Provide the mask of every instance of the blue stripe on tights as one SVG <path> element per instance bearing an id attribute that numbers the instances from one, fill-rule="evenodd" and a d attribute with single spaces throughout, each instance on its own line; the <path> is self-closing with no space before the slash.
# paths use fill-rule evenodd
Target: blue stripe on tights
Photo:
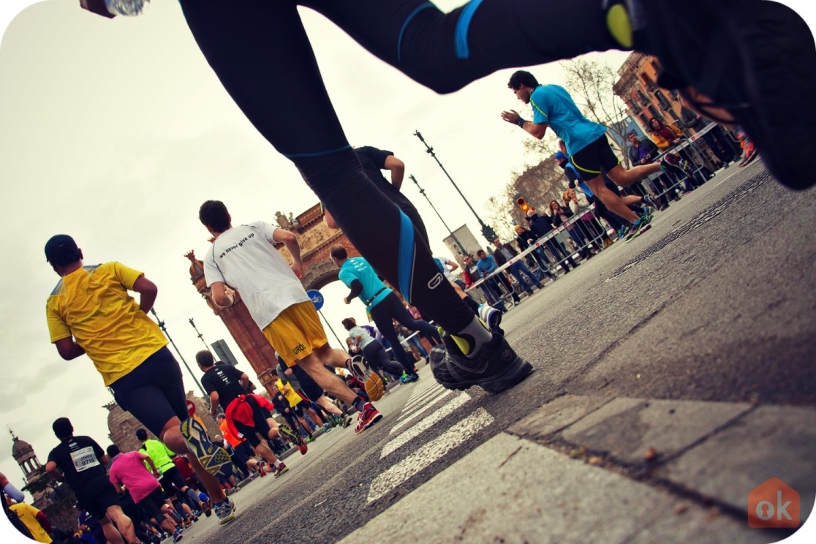
<path id="1" fill-rule="evenodd" d="M 457 23 L 455 34 L 455 43 L 457 58 L 466 60 L 469 56 L 469 49 L 467 39 L 468 30 L 474 13 L 482 2 L 482 0 L 471 0 L 464 8 Z"/>
<path id="2" fill-rule="evenodd" d="M 397 53 L 398 62 L 401 62 L 401 46 L 403 35 L 410 21 L 421 11 L 425 9 L 432 8 L 436 8 L 435 4 L 430 3 L 426 3 L 419 6 L 412 11 L 406 19 L 403 24 L 398 36 Z"/>
<path id="3" fill-rule="evenodd" d="M 398 280 L 401 293 L 407 302 L 411 303 L 411 288 L 415 254 L 414 247 L 414 228 L 413 224 L 406 214 L 400 210 L 400 231 L 398 261 Z"/>
<path id="4" fill-rule="evenodd" d="M 325 151 L 319 152 L 308 153 L 286 154 L 282 154 L 288 158 L 296 158 L 313 157 L 331 154 L 347 150 L 352 148 L 348 144 L 342 147 L 332 150 Z"/>

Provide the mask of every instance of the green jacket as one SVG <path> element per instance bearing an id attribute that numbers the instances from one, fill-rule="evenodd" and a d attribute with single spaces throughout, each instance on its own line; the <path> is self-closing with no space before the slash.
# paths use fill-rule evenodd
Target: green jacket
<path id="1" fill-rule="evenodd" d="M 150 456 L 160 473 L 164 474 L 167 471 L 175 467 L 175 465 L 172 459 L 175 455 L 163 442 L 153 439 L 147 439 L 144 443 L 141 449 L 145 451 Z"/>

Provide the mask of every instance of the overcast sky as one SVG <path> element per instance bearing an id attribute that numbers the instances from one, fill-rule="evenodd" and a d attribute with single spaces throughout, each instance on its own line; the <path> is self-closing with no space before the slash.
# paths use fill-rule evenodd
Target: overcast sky
<path id="1" fill-rule="evenodd" d="M 43 245 L 53 233 L 70 233 L 84 251 L 86 265 L 116 260 L 145 272 L 160 288 L 155 307 L 188 363 L 203 346 L 188 322 L 191 317 L 208 343 L 226 338 L 245 372 L 255 375 L 221 322 L 192 287 L 184 253 L 193 248 L 200 257 L 208 246 L 208 233 L 197 220 L 198 207 L 205 199 L 223 199 L 236 223 L 263 220 L 274 223 L 276 211 L 299 214 L 318 202 L 289 161 L 275 152 L 238 110 L 200 54 L 175 1 L 155 0 L 140 18 L 107 20 L 79 9 L 77 0 L 1 0 L 0 30 L 5 29 L 0 46 L 0 178 L 4 192 L 5 254 L 10 260 L 0 273 L 5 292 L 0 302 L 4 352 L 1 360 L 4 392 L 0 397 L 0 422 L 33 445 L 42 464 L 56 441 L 49 426 L 56 417 L 69 416 L 78 434 L 92 435 L 104 448 L 108 443 L 105 403 L 113 400 L 87 357 L 65 363 L 50 344 L 44 314 L 45 300 L 59 279 L 44 259 Z M 332 100 L 352 145 L 371 145 L 390 150 L 407 163 L 404 190 L 425 219 L 434 253 L 447 254 L 442 240 L 448 233 L 406 174 L 414 174 L 452 229 L 466 223 L 482 242 L 477 222 L 413 132 L 419 129 L 482 218 L 487 219 L 485 203 L 532 160 L 523 150 L 524 133 L 499 119 L 501 110 L 523 108 L 505 84 L 512 70 L 500 71 L 450 95 L 440 97 L 369 54 L 323 17 L 303 8 L 302 13 Z M 326 316 L 342 339 L 341 318 L 351 315 L 364 320 L 362 303 L 342 304 L 345 288 L 336 283 L 324 288 Z M 23 476 L 10 454 L 12 441 L 4 428 L 0 441 L 0 470 L 20 488 Z M 541 82 L 563 82 L 557 64 L 530 68 Z M 810 22 L 814 24 L 812 1 L 790 1 Z M 626 54 L 607 53 L 601 57 L 617 69 Z M 437 4 L 447 12 L 463 0 L 439 0 Z M 197 387 L 184 370 L 187 390 Z"/>

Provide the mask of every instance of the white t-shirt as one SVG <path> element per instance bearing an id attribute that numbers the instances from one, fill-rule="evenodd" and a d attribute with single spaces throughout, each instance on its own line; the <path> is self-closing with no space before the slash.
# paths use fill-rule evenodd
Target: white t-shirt
<path id="1" fill-rule="evenodd" d="M 356 337 L 361 337 L 359 347 L 364 348 L 374 340 L 371 336 L 367 330 L 359 326 L 355 326 L 348 331 L 349 335 L 351 339 L 356 341 Z"/>
<path id="2" fill-rule="evenodd" d="M 284 259 L 272 245 L 274 233 L 277 227 L 260 221 L 231 228 L 217 237 L 214 241 L 211 250 L 207 252 L 204 262 L 205 279 L 208 287 L 217 282 L 222 282 L 238 291 L 252 318 L 261 329 L 265 328 L 285 309 L 297 303 L 310 301 L 301 283 Z"/>
<path id="3" fill-rule="evenodd" d="M 455 282 L 457 278 L 453 273 L 447 264 L 450 259 L 444 257 L 434 256 L 434 258 L 438 260 L 442 265 L 443 269 L 443 275 L 451 282 Z"/>

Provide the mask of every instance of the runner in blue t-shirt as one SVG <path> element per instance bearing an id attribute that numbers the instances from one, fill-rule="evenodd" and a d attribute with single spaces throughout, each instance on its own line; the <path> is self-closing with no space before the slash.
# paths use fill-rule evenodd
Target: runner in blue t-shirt
<path id="1" fill-rule="evenodd" d="M 404 368 L 408 378 L 404 383 L 417 380 L 418 376 L 414 370 L 414 363 L 410 361 L 400 342 L 393 325 L 394 319 L 410 330 L 420 332 L 437 343 L 441 343 L 441 339 L 435 327 L 426 321 L 414 319 L 403 305 L 392 289 L 388 288 L 368 262 L 362 257 L 349 258 L 345 247 L 338 245 L 331 248 L 331 260 L 340 268 L 338 279 L 351 289 L 350 294 L 343 299 L 348 304 L 357 296 L 366 305 L 367 311 L 381 333 L 390 343 L 394 355 Z"/>
<path id="2" fill-rule="evenodd" d="M 636 166 L 628 170 L 622 166 L 612 150 L 606 136 L 607 128 L 587 119 L 578 108 L 567 91 L 558 85 L 541 85 L 530 72 L 519 70 L 512 75 L 508 85 L 521 101 L 531 105 L 533 112 L 533 121 L 522 119 L 514 110 L 502 112 L 503 120 L 517 125 L 536 138 L 542 139 L 548 127 L 565 142 L 571 161 L 594 194 L 604 203 L 609 210 L 631 223 L 631 236 L 636 236 L 649 228 L 650 214 L 639 215 L 631 210 L 618 194 L 605 186 L 604 173 L 618 185 L 624 187 L 629 186 L 661 169 L 660 163 Z"/>

